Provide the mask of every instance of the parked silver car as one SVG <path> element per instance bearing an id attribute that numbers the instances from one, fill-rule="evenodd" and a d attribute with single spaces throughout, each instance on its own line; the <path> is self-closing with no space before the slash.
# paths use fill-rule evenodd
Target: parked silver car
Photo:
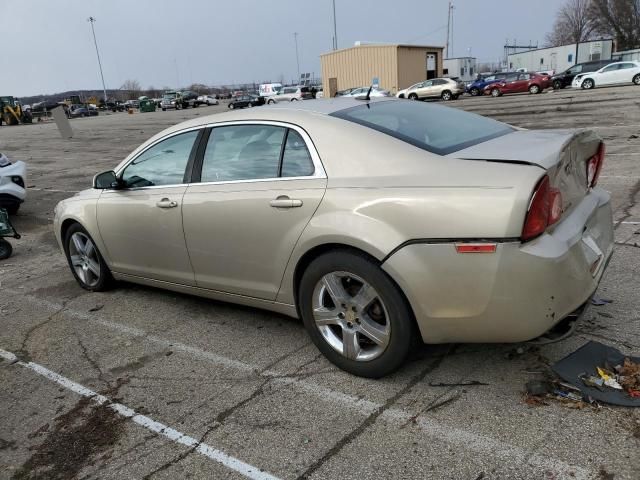
<path id="1" fill-rule="evenodd" d="M 270 104 L 282 102 L 299 101 L 297 100 L 313 99 L 314 97 L 310 90 L 310 88 L 305 86 L 296 86 L 292 87 L 284 87 L 279 90 L 275 95 L 272 95 L 267 98 L 267 103 Z"/>
<path id="2" fill-rule="evenodd" d="M 610 195 L 596 185 L 605 155 L 602 140 L 590 130 L 526 131 L 471 113 L 434 104 L 388 99 L 328 99 L 199 117 L 164 130 L 144 143 L 114 169 L 94 177 L 94 187 L 60 202 L 54 210 L 54 231 L 76 279 L 85 290 L 101 291 L 119 279 L 271 310 L 302 319 L 311 338 L 323 354 L 339 367 L 357 375 L 379 378 L 402 365 L 417 337 L 427 343 L 474 342 L 519 342 L 539 336 L 587 302 L 598 286 L 614 247 Z"/>
<path id="3" fill-rule="evenodd" d="M 428 80 L 413 85 L 407 89 L 398 91 L 396 95 L 399 98 L 407 98 L 413 100 L 421 100 L 431 98 L 440 98 L 445 101 L 454 100 L 464 93 L 466 87 L 463 83 L 450 78 L 437 78 Z"/>

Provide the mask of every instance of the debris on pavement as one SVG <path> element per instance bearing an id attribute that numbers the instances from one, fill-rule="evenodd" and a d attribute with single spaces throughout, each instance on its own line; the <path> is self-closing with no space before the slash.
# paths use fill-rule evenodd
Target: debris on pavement
<path id="1" fill-rule="evenodd" d="M 640 357 L 632 357 L 624 355 L 617 349 L 594 341 L 590 341 L 577 350 L 553 365 L 552 370 L 561 378 L 573 386 L 580 390 L 582 398 L 616 405 L 632 407 L 640 407 Z"/>
<path id="2" fill-rule="evenodd" d="M 486 386 L 490 385 L 488 383 L 484 383 L 476 380 L 472 380 L 467 382 L 451 383 L 443 383 L 441 382 L 437 383 L 431 382 L 430 381 L 429 386 L 434 387 L 442 387 L 465 386 Z"/>
<path id="3" fill-rule="evenodd" d="M 595 306 L 602 306 L 608 304 L 613 303 L 613 300 L 609 299 L 601 298 L 594 296 L 591 299 L 591 304 Z"/>

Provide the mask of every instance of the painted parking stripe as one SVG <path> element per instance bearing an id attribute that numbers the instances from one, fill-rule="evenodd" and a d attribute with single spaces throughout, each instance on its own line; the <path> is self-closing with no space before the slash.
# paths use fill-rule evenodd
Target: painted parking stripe
<path id="1" fill-rule="evenodd" d="M 246 477 L 255 480 L 279 480 L 278 478 L 221 451 L 188 435 L 182 433 L 162 423 L 156 421 L 144 415 L 139 414 L 130 408 L 122 404 L 113 402 L 108 398 L 93 391 L 61 375 L 33 362 L 26 363 L 19 360 L 13 353 L 0 349 L 0 356 L 11 363 L 27 368 L 77 394 L 90 399 L 100 406 L 104 404 L 118 414 L 151 431 L 163 436 L 176 443 L 192 448 L 201 455 L 205 456 Z"/>
<path id="2" fill-rule="evenodd" d="M 547 469 L 575 479 L 587 479 L 593 476 L 587 469 L 552 457 L 539 455 L 532 450 L 514 445 L 468 430 L 455 427 L 419 416 L 417 420 L 413 413 L 398 408 L 390 408 L 379 419 L 395 426 L 403 426 L 411 422 L 427 435 L 437 440 L 444 440 L 452 444 L 490 456 L 496 456 L 508 461 L 526 462 L 541 469 Z M 186 353 L 198 359 L 209 361 L 218 365 L 256 373 L 260 371 L 260 366 L 225 357 L 202 349 L 148 334 L 143 330 L 114 322 L 103 320 L 89 314 L 69 309 L 63 311 L 63 305 L 9 289 L 7 293 L 20 293 L 23 300 L 73 318 L 91 322 L 116 331 L 138 337 L 145 341 Z M 301 377 L 287 377 L 281 372 L 267 370 L 259 374 L 264 377 L 272 377 L 274 383 L 291 386 L 311 395 L 322 401 L 330 402 L 366 416 L 383 407 L 381 403 L 375 402 L 326 387 Z"/>

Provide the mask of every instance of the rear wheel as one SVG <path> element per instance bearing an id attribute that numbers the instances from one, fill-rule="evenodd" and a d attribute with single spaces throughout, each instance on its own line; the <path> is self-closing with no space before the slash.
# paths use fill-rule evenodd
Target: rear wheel
<path id="1" fill-rule="evenodd" d="M 443 91 L 441 95 L 441 99 L 444 101 L 450 101 L 453 97 L 452 93 L 450 91 L 446 90 L 444 91 Z"/>
<path id="2" fill-rule="evenodd" d="M 473 96 L 478 96 L 480 94 L 480 90 L 477 88 L 475 87 L 471 89 L 469 93 Z"/>
<path id="3" fill-rule="evenodd" d="M 230 103 L 229 106 L 230 109 L 234 109 L 235 108 L 235 104 L 234 103 Z"/>
<path id="4" fill-rule="evenodd" d="M 588 78 L 589 79 L 585 79 L 582 83 L 582 89 L 592 89 L 595 87 L 595 83 L 592 79 Z"/>
<path id="5" fill-rule="evenodd" d="M 633 80 L 632 80 L 635 85 L 640 85 L 640 74 L 638 74 L 633 77 Z"/>
<path id="6" fill-rule="evenodd" d="M 553 88 L 554 90 L 558 90 L 562 89 L 562 82 L 559 80 L 555 80 L 553 83 Z"/>
<path id="7" fill-rule="evenodd" d="M 0 238 L 0 260 L 8 259 L 11 255 L 13 250 L 12 245 L 7 241 L 2 238 Z"/>
<path id="8" fill-rule="evenodd" d="M 529 93 L 532 94 L 537 94 L 541 92 L 541 90 L 539 86 L 534 84 L 529 87 Z"/>
<path id="9" fill-rule="evenodd" d="M 500 90 L 496 88 L 491 90 L 491 95 L 496 98 L 500 96 L 501 96 L 501 94 Z"/>
<path id="10" fill-rule="evenodd" d="M 396 370 L 405 360 L 411 348 L 415 333 L 412 313 L 399 289 L 380 267 L 363 255 L 344 251 L 331 251 L 312 261 L 303 274 L 299 289 L 299 299 L 300 309 L 305 326 L 315 345 L 330 361 L 340 368 L 355 375 L 372 378 L 379 378 Z"/>
<path id="11" fill-rule="evenodd" d="M 409 93 L 408 99 L 413 100 L 418 100 L 418 97 L 416 93 L 411 93 L 410 95 Z"/>
<path id="12" fill-rule="evenodd" d="M 267 104 L 273 104 L 276 102 L 273 100 L 268 100 Z"/>
<path id="13" fill-rule="evenodd" d="M 75 278 L 82 288 L 92 291 L 102 291 L 107 289 L 112 281 L 111 273 L 103 258 L 93 240 L 88 233 L 81 225 L 76 223 L 69 228 L 65 235 L 65 251 L 68 263 Z"/>

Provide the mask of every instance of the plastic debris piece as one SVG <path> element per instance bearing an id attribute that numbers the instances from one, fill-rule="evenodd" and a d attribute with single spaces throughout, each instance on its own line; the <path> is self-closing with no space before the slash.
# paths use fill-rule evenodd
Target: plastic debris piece
<path id="1" fill-rule="evenodd" d="M 613 378 L 610 378 L 606 380 L 605 379 L 604 384 L 607 386 L 611 388 L 613 388 L 617 390 L 622 390 L 623 388 L 618 381 Z"/>
<path id="2" fill-rule="evenodd" d="M 612 375 L 604 369 L 599 367 L 596 367 L 598 374 L 605 382 L 608 380 L 612 379 Z"/>
<path id="3" fill-rule="evenodd" d="M 612 303 L 612 300 L 608 299 L 601 298 L 594 296 L 593 296 L 591 300 L 591 304 L 595 306 L 600 306 Z"/>
<path id="4" fill-rule="evenodd" d="M 553 393 L 558 396 L 564 398 L 575 401 L 582 401 L 582 395 L 578 394 L 574 392 L 564 392 L 560 390 L 555 390 Z"/>
<path id="5" fill-rule="evenodd" d="M 585 376 L 581 377 L 582 382 L 587 386 L 599 389 L 599 390 L 603 391 L 604 380 L 601 378 L 594 376 Z"/>
<path id="6" fill-rule="evenodd" d="M 636 398 L 640 398 L 640 390 L 630 390 L 632 389 L 628 390 L 628 393 L 631 397 Z"/>

